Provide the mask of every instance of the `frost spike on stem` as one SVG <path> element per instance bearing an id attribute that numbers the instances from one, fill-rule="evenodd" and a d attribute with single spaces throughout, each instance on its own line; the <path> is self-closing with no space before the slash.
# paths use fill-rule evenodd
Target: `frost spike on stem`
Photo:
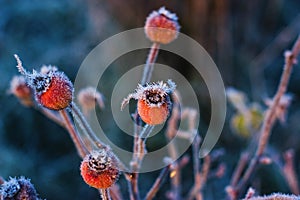
<path id="1" fill-rule="evenodd" d="M 25 69 L 22 64 L 22 62 L 17 54 L 14 54 L 14 56 L 17 62 L 17 66 L 16 66 L 19 72 L 23 75 L 28 76 L 29 75 L 27 71 Z"/>

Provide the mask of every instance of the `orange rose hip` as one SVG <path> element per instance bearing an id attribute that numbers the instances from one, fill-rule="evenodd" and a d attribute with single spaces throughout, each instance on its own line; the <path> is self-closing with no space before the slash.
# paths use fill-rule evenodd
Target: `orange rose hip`
<path id="1" fill-rule="evenodd" d="M 144 122 L 150 125 L 158 125 L 164 123 L 169 115 L 169 111 L 171 107 L 171 103 L 170 99 L 169 94 L 174 91 L 176 87 L 175 83 L 168 79 L 168 84 L 160 82 L 149 84 L 145 86 L 139 85 L 135 92 L 136 93 L 129 94 L 128 97 L 123 100 L 121 107 L 122 110 L 126 104 L 128 104 L 130 99 L 134 99 L 138 100 L 137 105 L 137 110 L 139 115 Z"/>
<path id="2" fill-rule="evenodd" d="M 34 69 L 32 73 L 27 72 L 22 65 L 20 58 L 15 53 L 15 57 L 17 61 L 17 67 L 20 73 L 25 76 L 27 84 L 34 90 L 36 101 L 43 106 L 49 109 L 56 110 L 60 110 L 68 107 L 73 99 L 73 85 L 66 75 L 62 72 L 59 72 L 57 68 L 53 66 L 42 66 L 40 72 L 35 71 Z"/>
<path id="3" fill-rule="evenodd" d="M 117 180 L 119 176 L 119 172 L 118 163 L 117 159 L 112 152 L 108 151 L 109 150 L 99 149 L 101 150 L 94 151 L 87 155 L 84 159 L 81 164 L 80 171 L 81 169 L 81 175 L 84 180 L 89 186 L 99 189 L 105 189 L 111 187 Z"/>
<path id="4" fill-rule="evenodd" d="M 178 23 L 178 19 L 176 15 L 172 13 L 171 13 L 163 7 L 158 10 L 159 11 L 154 11 L 148 16 L 144 27 L 146 36 L 153 42 L 157 43 L 166 44 L 170 43 L 171 42 L 175 39 L 177 38 L 180 27 Z"/>
<path id="5" fill-rule="evenodd" d="M 60 110 L 65 108 L 69 106 L 72 101 L 73 97 L 73 86 L 71 82 L 69 80 L 63 73 L 59 72 L 54 72 L 53 74 L 49 75 L 49 84 L 45 83 L 43 90 L 36 92 L 36 98 L 39 103 L 43 106 L 49 109 L 56 110 Z M 41 85 L 44 83 L 40 83 Z"/>
<path id="6" fill-rule="evenodd" d="M 148 124 L 151 125 L 156 125 L 161 124 L 165 122 L 169 114 L 169 110 L 167 102 L 158 107 L 152 107 L 148 105 L 147 101 L 143 100 L 139 100 L 138 103 L 138 113 L 143 121 Z"/>

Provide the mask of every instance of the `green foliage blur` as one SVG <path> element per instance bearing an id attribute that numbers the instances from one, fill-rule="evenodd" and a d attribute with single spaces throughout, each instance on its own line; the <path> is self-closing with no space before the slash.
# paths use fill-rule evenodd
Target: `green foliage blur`
<path id="1" fill-rule="evenodd" d="M 16 62 L 12 54 L 18 54 L 28 69 L 38 68 L 43 64 L 56 65 L 73 80 L 81 63 L 87 54 L 103 40 L 122 31 L 143 26 L 146 18 L 150 12 L 163 6 L 177 14 L 183 32 L 199 42 L 209 53 L 219 69 L 226 87 L 233 87 L 246 93 L 250 102 L 258 102 L 265 110 L 264 99 L 273 95 L 277 87 L 283 64 L 283 52 L 295 41 L 300 29 L 300 0 L 250 0 L 246 1 L 234 0 L 210 0 L 179 0 L 165 1 L 131 0 L 124 1 L 118 0 L 47 0 L 43 1 L 33 0 L 0 0 L 0 140 L 0 176 L 7 179 L 11 176 L 24 176 L 30 178 L 42 198 L 60 200 L 99 199 L 99 193 L 85 184 L 80 176 L 79 167 L 81 161 L 67 132 L 35 110 L 22 106 L 15 97 L 7 94 L 12 76 L 17 75 Z M 297 173 L 300 168 L 300 126 L 299 122 L 300 114 L 299 96 L 300 92 L 300 71 L 299 66 L 293 72 L 288 91 L 294 95 L 294 99 L 289 109 L 286 125 L 276 124 L 270 140 L 270 149 L 265 153 L 275 155 L 279 162 L 284 151 L 290 148 L 295 149 Z M 223 132 L 215 148 L 224 150 L 225 154 L 220 158 L 227 166 L 225 174 L 221 179 L 210 179 L 204 189 L 205 199 L 221 199 L 225 197 L 225 188 L 229 183 L 231 174 L 241 153 L 249 143 L 249 139 L 240 136 L 231 129 L 230 120 L 236 112 L 228 103 L 227 119 Z M 172 66 L 187 77 L 198 96 L 201 111 L 200 134 L 206 131 L 210 117 L 210 100 L 205 84 L 198 85 L 199 77 L 195 76 L 192 68 L 182 68 L 182 61 L 165 56 L 163 52 L 158 59 L 162 63 Z M 260 168 L 254 178 L 255 186 L 262 195 L 274 192 L 290 192 L 276 164 Z M 123 72 L 144 61 L 147 53 L 139 55 L 138 61 L 133 61 L 123 66 L 117 65 L 108 74 L 105 84 L 98 87 L 109 105 L 112 85 Z M 98 112 L 107 132 L 116 140 L 113 135 L 118 129 L 109 117 L 109 106 L 103 111 Z M 183 172 L 183 194 L 187 193 L 193 182 L 192 165 L 188 164 Z M 141 192 L 143 196 L 159 172 L 141 175 Z M 122 176 L 119 182 L 125 197 L 127 197 L 127 186 Z M 158 194 L 157 199 L 164 199 L 168 183 Z M 126 137 L 122 143 L 130 149 L 133 141 Z M 157 140 L 149 144 L 155 147 Z M 268 179 L 261 178 L 268 176 Z"/>

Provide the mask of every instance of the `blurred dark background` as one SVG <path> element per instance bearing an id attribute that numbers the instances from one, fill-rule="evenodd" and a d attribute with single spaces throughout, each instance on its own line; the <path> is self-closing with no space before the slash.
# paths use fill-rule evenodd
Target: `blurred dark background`
<path id="1" fill-rule="evenodd" d="M 272 96 L 276 89 L 283 66 L 283 52 L 292 45 L 300 31 L 300 2 L 296 0 L 257 0 L 245 1 L 236 0 L 212 1 L 196 0 L 177 1 L 119 0 L 49 0 L 41 1 L 35 0 L 21 1 L 0 0 L 0 133 L 0 175 L 6 179 L 10 176 L 24 176 L 31 178 L 42 198 L 53 199 L 97 199 L 99 195 L 96 190 L 89 188 L 82 180 L 79 174 L 80 159 L 66 131 L 36 111 L 22 106 L 16 98 L 7 94 L 11 78 L 17 74 L 16 62 L 12 55 L 18 53 L 27 69 L 38 68 L 43 64 L 56 65 L 73 80 L 81 63 L 87 54 L 103 40 L 122 31 L 143 26 L 146 18 L 150 12 L 163 6 L 177 14 L 183 32 L 197 41 L 207 50 L 219 68 L 226 86 L 232 86 L 246 93 L 250 100 L 262 104 L 264 98 Z M 296 171 L 300 170 L 300 132 L 299 117 L 300 71 L 299 66 L 294 69 L 289 88 L 289 92 L 295 95 L 291 106 L 286 125 L 276 125 L 270 141 L 270 145 L 280 158 L 284 150 L 292 148 L 296 151 Z M 234 109 L 228 105 L 227 120 L 221 137 L 216 148 L 222 148 L 226 152 L 222 159 L 228 167 L 223 179 L 210 180 L 204 190 L 207 199 L 222 199 L 225 195 L 224 188 L 229 182 L 231 174 L 241 152 L 247 146 L 247 140 L 231 132 L 228 122 Z M 256 176 L 260 192 L 265 194 L 276 191 L 290 192 L 276 166 L 270 166 L 259 170 Z M 198 86 L 191 72 L 187 69 L 186 75 L 195 89 L 200 100 L 201 119 L 200 130 L 205 128 L 209 122 L 209 97 L 204 86 Z M 143 195 L 158 172 L 153 172 L 142 176 L 143 182 L 141 189 Z M 192 183 L 191 164 L 185 170 L 183 194 L 187 192 Z M 103 117 L 109 131 L 117 131 L 109 119 Z M 173 65 L 180 71 L 180 65 L 173 59 L 166 59 L 169 66 Z M 110 97 L 112 92 L 101 86 L 104 96 Z M 127 187 L 122 176 L 120 183 L 125 195 Z M 122 71 L 113 70 L 109 76 L 120 76 Z M 158 199 L 164 198 L 165 186 L 159 194 Z M 261 180 L 262 175 L 271 179 Z"/>

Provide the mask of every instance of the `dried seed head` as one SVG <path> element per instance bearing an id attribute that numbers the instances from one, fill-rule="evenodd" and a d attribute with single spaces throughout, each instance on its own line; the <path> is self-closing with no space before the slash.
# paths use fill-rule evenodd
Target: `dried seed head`
<path id="1" fill-rule="evenodd" d="M 153 42 L 164 44 L 167 44 L 171 42 L 175 39 L 177 38 L 180 27 L 178 23 L 178 19 L 176 15 L 172 13 L 171 13 L 163 7 L 157 11 L 153 11 L 147 18 L 146 23 L 144 28 L 145 30 L 146 36 Z"/>
<path id="2" fill-rule="evenodd" d="M 24 76 L 14 76 L 12 80 L 11 81 L 10 86 L 9 93 L 14 95 L 19 99 L 22 104 L 26 106 L 30 106 L 33 105 L 32 99 L 33 93 L 31 89 L 27 84 Z"/>
<path id="3" fill-rule="evenodd" d="M 114 154 L 110 151 L 109 150 L 99 149 L 101 150 L 93 151 L 85 157 L 81 164 L 80 171 L 81 169 L 81 175 L 85 182 L 90 186 L 99 189 L 103 189 L 111 187 L 117 180 L 119 176 L 119 172 L 118 161 Z"/>
<path id="4" fill-rule="evenodd" d="M 18 64 L 17 67 L 19 70 L 19 72 L 25 76 L 27 80 L 26 81 L 29 86 L 34 90 L 35 94 L 36 101 L 43 106 L 49 109 L 56 110 L 60 110 L 65 108 L 69 106 L 73 99 L 73 85 L 66 75 L 63 73 L 58 71 L 56 67 L 52 66 L 42 66 L 40 73 L 34 70 L 32 73 L 27 72 L 23 67 L 21 61 L 17 55 L 15 55 Z"/>
<path id="5" fill-rule="evenodd" d="M 82 108 L 85 114 L 86 114 L 91 110 L 95 108 L 96 104 L 98 104 L 100 108 L 105 108 L 102 94 L 96 90 L 97 89 L 92 87 L 88 87 L 79 91 L 78 96 L 77 94 L 78 101 Z"/>
<path id="6" fill-rule="evenodd" d="M 5 181 L 0 187 L 0 196 L 3 198 L 1 199 L 10 200 L 39 200 L 37 193 L 34 187 L 31 183 L 30 180 L 23 177 L 19 177 L 21 178 L 10 178 L 10 180 L 9 181 Z"/>
<path id="7" fill-rule="evenodd" d="M 156 125 L 164 123 L 168 117 L 171 104 L 169 93 L 173 92 L 176 87 L 175 83 L 168 79 L 168 86 L 166 83 L 160 82 L 149 84 L 145 86 L 139 85 L 135 92 L 136 93 L 129 94 L 129 96 L 123 100 L 121 108 L 128 104 L 129 100 L 133 98 L 138 100 L 137 110 L 142 120 L 146 123 L 150 125 Z"/>

